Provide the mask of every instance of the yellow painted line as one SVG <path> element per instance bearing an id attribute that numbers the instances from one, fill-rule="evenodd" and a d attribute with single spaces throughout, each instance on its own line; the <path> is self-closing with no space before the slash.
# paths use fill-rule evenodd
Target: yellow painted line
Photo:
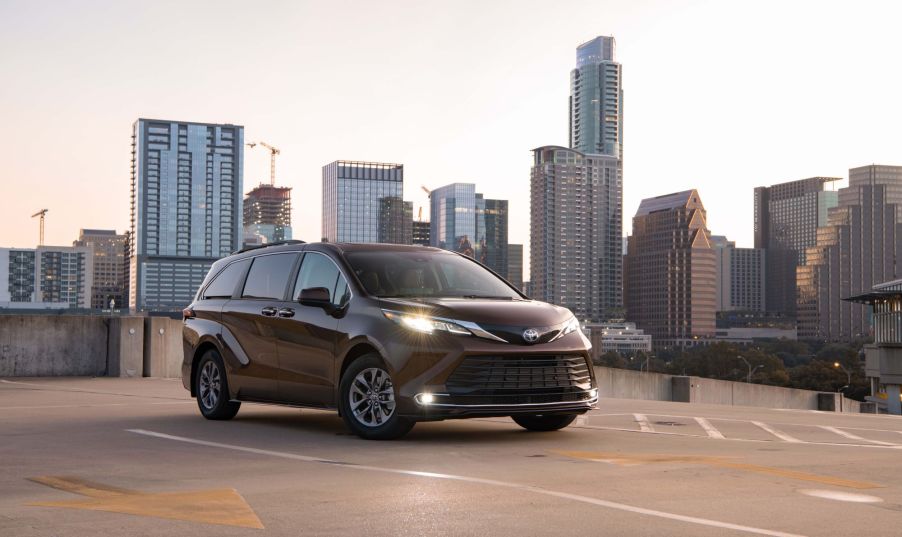
<path id="1" fill-rule="evenodd" d="M 95 483 L 78 478 L 54 476 L 41 476 L 29 480 L 55 488 L 88 497 L 83 499 L 47 502 L 37 502 L 26 504 L 32 506 L 67 508 L 127 514 L 211 524 L 260 529 L 265 528 L 254 511 L 236 490 L 229 488 L 182 492 L 146 493 Z"/>
<path id="2" fill-rule="evenodd" d="M 854 489 L 864 489 L 883 488 L 881 484 L 846 479 L 832 476 L 826 476 L 798 471 L 731 461 L 724 457 L 652 454 L 569 451 L 550 450 L 554 453 L 570 457 L 615 464 L 622 466 L 630 466 L 644 464 L 700 464 L 715 467 L 733 469 L 749 472 L 823 484 Z"/>

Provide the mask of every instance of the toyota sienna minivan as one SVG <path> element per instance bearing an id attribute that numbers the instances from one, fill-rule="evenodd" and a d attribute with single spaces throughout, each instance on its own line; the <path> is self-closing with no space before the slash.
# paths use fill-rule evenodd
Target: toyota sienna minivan
<path id="1" fill-rule="evenodd" d="M 201 413 L 206 419 L 227 420 L 235 416 L 242 402 L 262 402 L 337 410 L 351 431 L 367 439 L 392 439 L 405 435 L 417 421 L 507 415 L 527 430 L 550 431 L 564 428 L 597 403 L 597 390 L 589 353 L 590 345 L 570 310 L 530 299 L 506 281 L 470 257 L 435 248 L 381 244 L 309 244 L 293 241 L 242 251 L 214 263 L 192 303 L 184 312 L 182 383 L 196 399 Z"/>

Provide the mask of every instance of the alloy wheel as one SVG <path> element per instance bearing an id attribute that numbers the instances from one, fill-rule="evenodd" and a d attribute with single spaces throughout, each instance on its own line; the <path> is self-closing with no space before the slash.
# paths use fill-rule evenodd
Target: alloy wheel
<path id="1" fill-rule="evenodd" d="M 393 386 L 389 373 L 379 368 L 368 368 L 359 372 L 354 379 L 348 394 L 351 412 L 358 422 L 368 427 L 378 427 L 390 419 L 395 410 L 395 403 Z"/>

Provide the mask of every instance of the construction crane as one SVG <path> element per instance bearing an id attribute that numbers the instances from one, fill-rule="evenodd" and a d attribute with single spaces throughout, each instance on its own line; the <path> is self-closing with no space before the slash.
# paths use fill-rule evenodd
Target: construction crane
<path id="1" fill-rule="evenodd" d="M 40 217 L 39 232 L 39 246 L 43 246 L 44 242 L 45 217 L 45 216 L 49 209 L 43 209 L 30 216 L 33 218 Z"/>
<path id="2" fill-rule="evenodd" d="M 418 212 L 418 222 L 422 222 L 423 220 L 422 214 L 423 212 L 423 208 L 424 207 L 420 206 Z"/>
<path id="3" fill-rule="evenodd" d="M 280 154 L 280 150 L 276 148 L 265 142 L 261 142 L 247 143 L 246 145 L 252 148 L 258 145 L 262 146 L 270 151 L 271 161 L 271 171 L 270 182 L 271 186 L 275 186 L 275 159 L 276 155 Z"/>
<path id="4" fill-rule="evenodd" d="M 431 190 L 430 190 L 426 187 L 422 185 L 421 184 L 421 189 L 429 196 L 431 197 Z"/>

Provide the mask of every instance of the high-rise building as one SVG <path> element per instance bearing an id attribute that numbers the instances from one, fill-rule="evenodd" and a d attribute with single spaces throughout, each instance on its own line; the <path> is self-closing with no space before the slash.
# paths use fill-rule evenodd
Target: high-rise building
<path id="1" fill-rule="evenodd" d="M 399 219 L 403 219 L 406 212 L 403 203 L 399 203 L 403 196 L 403 165 L 397 164 L 338 160 L 323 167 L 322 231 L 324 239 L 330 242 L 379 243 L 385 234 L 403 230 L 404 224 Z M 388 204 L 389 211 L 382 202 L 387 199 L 397 200 Z M 406 219 L 411 220 L 413 215 L 408 215 Z"/>
<path id="2" fill-rule="evenodd" d="M 652 336 L 656 347 L 682 347 L 698 345 L 700 341 L 715 336 L 716 304 L 716 260 L 706 222 L 706 212 L 696 189 L 643 200 L 633 220 L 633 232 L 629 239 L 628 253 L 625 260 L 626 317 Z"/>
<path id="3" fill-rule="evenodd" d="M 768 187 L 759 187 L 754 189 L 754 247 L 766 250 L 767 287 L 765 300 L 767 311 L 793 317 L 796 313 L 797 289 L 796 268 L 806 263 L 806 249 L 816 244 L 818 227 L 826 226 L 828 210 L 836 206 L 838 201 L 837 192 L 825 189 L 840 178 L 814 177 L 779 184 Z"/>
<path id="4" fill-rule="evenodd" d="M 764 312 L 766 303 L 765 294 L 765 254 L 763 249 L 755 248 L 737 248 L 734 241 L 729 241 L 723 236 L 711 236 L 710 240 L 715 252 L 717 281 L 716 294 L 716 311 Z"/>
<path id="5" fill-rule="evenodd" d="M 621 65 L 615 61 L 615 41 L 613 37 L 600 36 L 577 47 L 576 68 L 571 71 L 570 114 L 570 147 L 583 153 L 608 155 L 622 160 L 623 110 L 622 102 L 623 98 Z"/>
<path id="6" fill-rule="evenodd" d="M 479 261 L 503 277 L 508 276 L 509 266 L 508 220 L 508 200 L 484 199 L 484 219 L 485 230 L 483 242 L 479 246 Z"/>
<path id="7" fill-rule="evenodd" d="M 242 236 L 243 127 L 235 125 L 140 119 L 134 123 L 132 142 L 132 189 L 130 251 L 129 306 L 137 310 L 179 310 L 189 304 L 213 262 L 240 248 Z"/>
<path id="8" fill-rule="evenodd" d="M 476 258 L 478 249 L 484 240 L 485 226 L 484 217 L 485 201 L 481 194 L 476 193 L 474 183 L 454 183 L 432 190 L 430 194 L 431 212 L 431 226 L 430 237 L 433 246 L 444 249 L 458 252 Z"/>
<path id="9" fill-rule="evenodd" d="M 431 234 L 431 222 L 416 220 L 412 222 L 412 244 L 423 246 L 430 246 L 431 242 L 430 238 Z"/>
<path id="10" fill-rule="evenodd" d="M 127 251 L 128 243 L 126 234 L 118 234 L 113 230 L 81 229 L 77 240 L 73 241 L 73 246 L 90 246 L 93 250 L 93 285 L 91 291 L 90 308 L 99 309 L 109 308 L 111 299 L 117 308 L 127 307 L 128 303 L 127 260 Z"/>
<path id="11" fill-rule="evenodd" d="M 403 201 L 401 197 L 388 196 L 380 199 L 379 231 L 378 238 L 380 243 L 401 244 L 410 245 L 413 240 L 413 203 L 408 201 Z"/>
<path id="12" fill-rule="evenodd" d="M 91 302 L 94 272 L 94 255 L 93 248 L 89 246 L 60 247 L 52 246 L 40 246 L 36 249 L 22 249 L 0 248 L 0 306 L 13 308 L 52 307 L 91 308 Z"/>
<path id="13" fill-rule="evenodd" d="M 291 188 L 274 186 L 269 184 L 260 184 L 245 195 L 243 206 L 243 223 L 245 236 L 261 237 L 261 243 L 270 243 L 292 239 L 291 216 Z"/>
<path id="14" fill-rule="evenodd" d="M 620 161 L 617 157 L 589 154 L 557 146 L 545 146 L 533 150 L 534 160 L 531 172 L 530 209 L 530 279 L 532 294 L 536 299 L 568 307 L 582 320 L 601 321 L 622 317 L 622 186 Z"/>
<path id="15" fill-rule="evenodd" d="M 508 265 L 507 280 L 520 290 L 524 290 L 523 271 L 523 244 L 508 244 Z"/>
<path id="16" fill-rule="evenodd" d="M 902 166 L 870 165 L 849 170 L 849 186 L 838 191 L 838 205 L 828 210 L 826 225 L 818 229 L 816 244 L 805 251 L 805 265 L 798 268 L 798 305 L 799 337 L 823 340 L 848 341 L 869 334 L 868 308 L 860 304 L 845 302 L 841 299 L 866 294 L 877 284 L 902 278 Z"/>

